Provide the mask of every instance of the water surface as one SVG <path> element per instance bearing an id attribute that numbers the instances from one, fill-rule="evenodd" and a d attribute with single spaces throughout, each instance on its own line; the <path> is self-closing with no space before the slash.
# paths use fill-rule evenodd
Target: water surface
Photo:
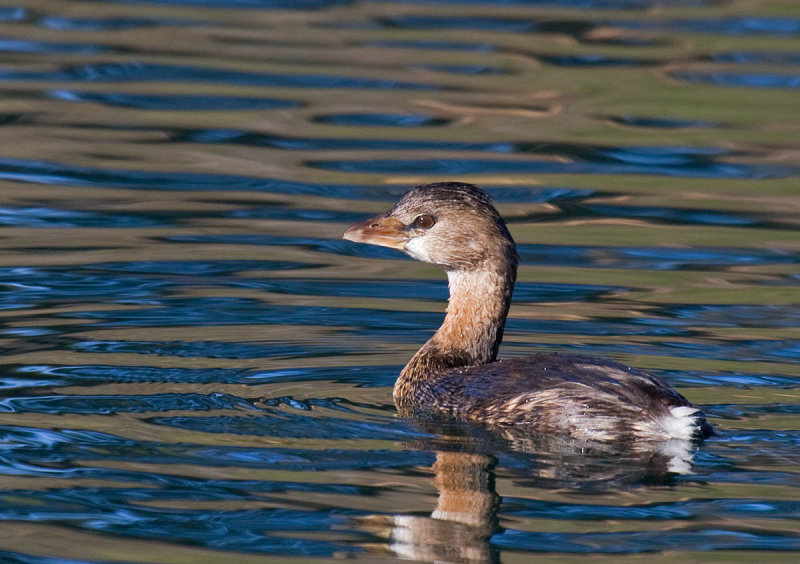
<path id="1" fill-rule="evenodd" d="M 0 7 L 0 441 L 0 560 L 11 562 L 246 562 L 332 559 L 511 562 L 591 556 L 610 561 L 796 561 L 800 552 L 800 338 L 799 66 L 800 11 L 795 3 L 634 0 L 512 1 L 113 1 L 34 0 Z M 719 433 L 695 452 L 624 450 L 396 418 L 390 389 L 401 366 L 440 324 L 447 293 L 443 273 L 395 252 L 340 240 L 347 225 L 387 208 L 412 184 L 443 180 L 474 181 L 494 196 L 519 245 L 522 263 L 501 357 L 560 350 L 605 356 L 658 373 L 708 413 Z"/>

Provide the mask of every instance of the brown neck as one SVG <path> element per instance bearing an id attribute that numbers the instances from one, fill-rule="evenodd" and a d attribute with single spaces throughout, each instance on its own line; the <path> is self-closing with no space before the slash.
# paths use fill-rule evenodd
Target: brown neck
<path id="1" fill-rule="evenodd" d="M 516 275 L 516 265 L 503 264 L 493 268 L 448 271 L 450 296 L 445 319 L 438 331 L 415 355 L 404 368 L 395 386 L 394 395 L 398 405 L 412 399 L 414 384 L 437 372 L 453 368 L 486 364 L 495 361 L 502 336 Z"/>

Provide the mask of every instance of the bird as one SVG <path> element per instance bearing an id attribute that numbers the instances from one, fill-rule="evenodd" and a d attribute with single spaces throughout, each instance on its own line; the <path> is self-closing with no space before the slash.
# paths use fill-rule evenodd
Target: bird
<path id="1" fill-rule="evenodd" d="M 508 427 L 538 435 L 555 435 L 596 441 L 701 440 L 714 432 L 703 412 L 658 377 L 612 360 L 578 354 L 557 352 L 500 360 L 496 360 L 512 298 L 519 260 L 516 245 L 505 222 L 487 194 L 477 186 L 461 182 L 440 182 L 414 186 L 393 207 L 383 214 L 352 225 L 343 233 L 344 240 L 381 246 L 402 251 L 414 259 L 443 267 L 448 278 L 449 296 L 445 317 L 440 327 L 401 370 L 392 393 L 399 416 L 456 419 L 492 426 Z"/>

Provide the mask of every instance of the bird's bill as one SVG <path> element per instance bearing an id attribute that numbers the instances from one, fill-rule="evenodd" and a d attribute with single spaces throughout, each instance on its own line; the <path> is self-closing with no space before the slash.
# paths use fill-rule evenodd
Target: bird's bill
<path id="1" fill-rule="evenodd" d="M 408 238 L 404 225 L 396 218 L 379 216 L 368 219 L 350 226 L 343 234 L 343 239 L 355 242 L 370 244 L 387 247 L 403 251 Z"/>

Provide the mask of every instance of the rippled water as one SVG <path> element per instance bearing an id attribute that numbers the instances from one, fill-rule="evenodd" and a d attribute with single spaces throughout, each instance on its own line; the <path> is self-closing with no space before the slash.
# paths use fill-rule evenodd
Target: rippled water
<path id="1" fill-rule="evenodd" d="M 800 338 L 800 97 L 800 7 L 792 1 L 717 2 L 698 0 L 406 1 L 266 0 L 32 0 L 0 6 L 0 297 L 2 368 L 0 374 L 0 560 L 10 562 L 246 562 L 293 557 L 522 562 L 592 555 L 606 559 L 685 561 L 794 561 L 800 557 Z M 719 432 L 696 452 L 689 475 L 666 472 L 662 453 L 651 456 L 397 419 L 390 390 L 399 369 L 440 322 L 447 293 L 443 273 L 392 252 L 340 240 L 346 225 L 387 207 L 412 184 L 456 179 L 484 185 L 499 204 L 521 249 L 522 265 L 501 357 L 548 351 L 579 351 L 614 358 L 658 373 L 708 412 Z"/>

